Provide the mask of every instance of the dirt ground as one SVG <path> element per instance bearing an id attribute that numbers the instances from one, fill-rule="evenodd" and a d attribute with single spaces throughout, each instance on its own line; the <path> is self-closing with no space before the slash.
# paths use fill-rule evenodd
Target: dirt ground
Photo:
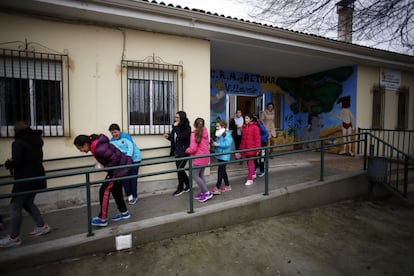
<path id="1" fill-rule="evenodd" d="M 280 275 L 414 275 L 414 209 L 402 206 L 394 200 L 385 201 L 348 201 L 236 225 L 205 232 L 187 235 L 172 239 L 154 242 L 118 252 L 103 252 L 92 255 L 17 271 L 8 275 L 123 275 Z"/>

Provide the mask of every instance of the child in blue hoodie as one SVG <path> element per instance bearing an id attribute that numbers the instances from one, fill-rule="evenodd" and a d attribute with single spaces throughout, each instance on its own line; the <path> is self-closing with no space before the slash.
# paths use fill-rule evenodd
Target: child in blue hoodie
<path id="1" fill-rule="evenodd" d="M 110 124 L 109 130 L 112 136 L 109 142 L 114 145 L 123 153 L 132 158 L 132 162 L 137 164 L 141 162 L 141 155 L 140 150 L 130 135 L 126 133 L 120 131 L 120 128 L 118 124 Z M 128 197 L 128 202 L 130 206 L 136 203 L 138 194 L 138 177 L 127 179 L 122 181 L 125 193 Z M 132 176 L 137 176 L 139 171 L 139 166 L 131 167 L 130 174 Z"/>

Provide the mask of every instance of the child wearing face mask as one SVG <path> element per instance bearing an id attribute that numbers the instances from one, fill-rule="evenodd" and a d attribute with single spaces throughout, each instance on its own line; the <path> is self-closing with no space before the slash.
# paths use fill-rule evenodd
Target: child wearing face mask
<path id="1" fill-rule="evenodd" d="M 227 125 L 225 121 L 219 119 L 216 123 L 216 130 L 215 134 L 216 140 L 212 142 L 212 146 L 216 147 L 215 148 L 215 153 L 221 153 L 230 152 L 233 144 L 233 139 L 230 131 L 226 129 Z M 230 154 L 224 154 L 222 155 L 217 155 L 216 157 L 219 163 L 218 170 L 218 178 L 215 187 L 211 191 L 214 195 L 218 195 L 224 192 L 232 190 L 229 183 L 228 176 L 226 170 L 226 166 L 225 162 L 230 160 Z M 224 180 L 224 186 L 221 185 Z"/>

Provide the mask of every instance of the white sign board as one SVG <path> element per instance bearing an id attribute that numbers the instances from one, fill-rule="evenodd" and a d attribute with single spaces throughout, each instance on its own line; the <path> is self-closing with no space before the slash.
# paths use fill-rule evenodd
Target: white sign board
<path id="1" fill-rule="evenodd" d="M 386 90 L 391 90 L 396 91 L 400 88 L 401 84 L 401 73 L 402 72 L 393 70 L 380 68 L 380 85 L 385 87 Z"/>

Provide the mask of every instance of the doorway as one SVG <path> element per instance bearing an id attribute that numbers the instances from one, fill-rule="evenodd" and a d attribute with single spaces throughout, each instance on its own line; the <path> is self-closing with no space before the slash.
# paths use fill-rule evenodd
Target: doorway
<path id="1" fill-rule="evenodd" d="M 256 96 L 247 96 L 233 95 L 229 94 L 231 95 L 227 95 L 227 101 L 226 114 L 229 122 L 233 118 L 235 114 L 237 109 L 241 109 L 243 116 L 248 113 L 252 113 L 258 115 L 265 109 L 265 104 L 264 95 Z M 281 95 L 277 94 L 275 95 L 271 95 L 271 99 L 267 99 L 274 103 L 275 111 L 275 125 L 276 129 L 282 129 L 282 116 L 283 112 L 282 108 L 283 104 Z"/>
<path id="2" fill-rule="evenodd" d="M 252 113 L 259 116 L 259 112 L 263 110 L 263 97 L 262 95 L 258 96 L 247 96 L 231 95 L 227 95 L 228 99 L 228 103 L 227 113 L 228 121 L 230 121 L 234 116 L 238 108 L 242 111 L 243 116 L 244 116 L 249 113 Z"/>

